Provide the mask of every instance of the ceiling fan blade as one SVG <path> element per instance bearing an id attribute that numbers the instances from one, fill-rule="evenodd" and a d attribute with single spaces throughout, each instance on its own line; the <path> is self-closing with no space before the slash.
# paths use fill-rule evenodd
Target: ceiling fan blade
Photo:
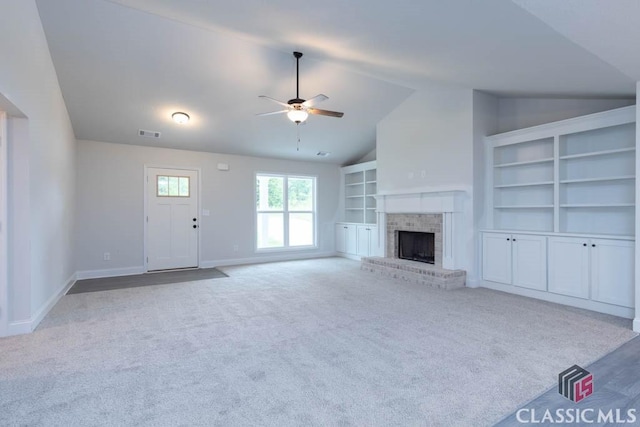
<path id="1" fill-rule="evenodd" d="M 287 110 L 283 110 L 271 112 L 261 113 L 255 115 L 259 116 L 263 116 L 274 115 L 279 114 L 286 113 L 291 110 L 287 109 Z"/>
<path id="2" fill-rule="evenodd" d="M 343 117 L 344 113 L 342 112 L 338 112 L 319 109 L 312 108 L 308 108 L 307 111 L 310 114 L 321 115 L 340 118 Z"/>
<path id="3" fill-rule="evenodd" d="M 320 94 L 302 103 L 302 106 L 308 108 L 308 107 L 312 107 L 328 99 L 327 95 Z"/>
<path id="4" fill-rule="evenodd" d="M 290 105 L 286 103 L 270 97 L 263 95 L 261 95 L 258 97 L 267 99 L 281 105 L 285 107 L 289 107 Z"/>

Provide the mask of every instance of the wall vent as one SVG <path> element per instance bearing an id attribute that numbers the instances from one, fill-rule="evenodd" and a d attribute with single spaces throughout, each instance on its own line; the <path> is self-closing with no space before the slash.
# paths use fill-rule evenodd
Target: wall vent
<path id="1" fill-rule="evenodd" d="M 159 138 L 161 135 L 161 133 L 156 131 L 152 131 L 139 129 L 139 136 L 141 136 L 153 138 Z"/>

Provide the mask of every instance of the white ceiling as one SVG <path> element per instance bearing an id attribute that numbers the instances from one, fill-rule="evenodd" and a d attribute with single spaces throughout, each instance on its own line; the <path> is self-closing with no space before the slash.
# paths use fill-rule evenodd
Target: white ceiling
<path id="1" fill-rule="evenodd" d="M 37 0 L 38 8 L 77 138 L 225 153 L 343 163 L 354 161 L 375 147 L 375 125 L 415 90 L 432 80 L 507 96 L 606 97 L 634 96 L 636 80 L 618 69 L 620 61 L 599 58 L 597 48 L 582 47 L 540 19 L 546 13 L 553 15 L 553 5 L 534 11 L 526 0 L 516 0 L 522 7 L 508 0 L 411 0 L 357 2 L 342 0 L 303 3 L 280 0 L 207 1 L 197 0 Z M 330 97 L 319 108 L 346 112 L 343 119 L 313 116 L 300 128 L 300 152 L 296 151 L 297 128 L 283 116 L 255 117 L 256 113 L 278 110 L 278 106 L 257 97 L 263 94 L 286 101 L 295 96 L 295 49 L 306 54 L 301 60 L 301 97 L 307 99 L 321 92 Z M 185 127 L 172 123 L 169 115 L 177 110 L 189 112 L 193 120 Z M 137 136 L 138 128 L 162 132 L 162 138 L 155 140 Z M 316 157 L 318 150 L 333 153 L 325 159 Z"/>

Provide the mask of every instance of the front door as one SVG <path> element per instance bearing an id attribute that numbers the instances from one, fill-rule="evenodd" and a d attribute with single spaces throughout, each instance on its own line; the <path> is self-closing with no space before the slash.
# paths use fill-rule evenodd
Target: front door
<path id="1" fill-rule="evenodd" d="M 198 172 L 194 170 L 157 168 L 147 168 L 147 213 L 146 217 L 147 231 L 146 245 L 147 253 L 147 271 L 198 267 L 198 229 L 199 225 L 198 216 Z"/>

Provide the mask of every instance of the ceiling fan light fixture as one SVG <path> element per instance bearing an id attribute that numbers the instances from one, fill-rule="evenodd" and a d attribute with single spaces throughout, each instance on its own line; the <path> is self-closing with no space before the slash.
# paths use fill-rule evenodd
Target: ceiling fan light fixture
<path id="1" fill-rule="evenodd" d="M 304 122 L 308 117 L 308 112 L 302 109 L 291 109 L 287 114 L 288 118 L 293 122 L 297 124 Z"/>
<path id="2" fill-rule="evenodd" d="M 171 117 L 174 121 L 179 124 L 184 124 L 188 122 L 190 118 L 190 117 L 187 113 L 181 112 L 174 112 Z"/>

